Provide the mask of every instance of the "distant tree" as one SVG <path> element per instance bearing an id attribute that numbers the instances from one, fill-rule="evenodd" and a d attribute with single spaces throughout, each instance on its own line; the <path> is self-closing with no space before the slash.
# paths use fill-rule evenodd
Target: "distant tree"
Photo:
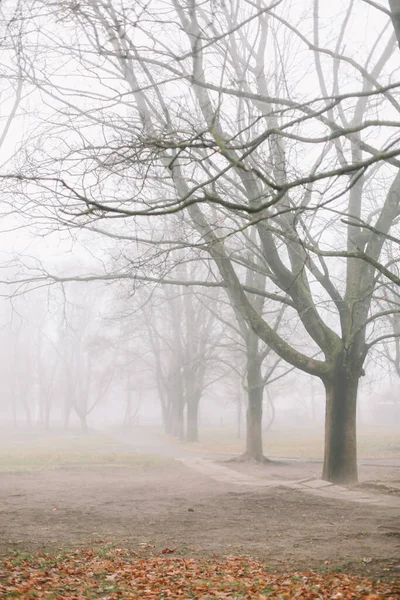
<path id="1" fill-rule="evenodd" d="M 199 409 L 200 401 L 205 389 L 216 376 L 216 364 L 217 360 L 214 350 L 219 330 L 215 328 L 215 318 L 205 305 L 198 301 L 195 294 L 184 286 L 166 286 L 157 294 L 153 294 L 153 302 L 143 307 L 149 346 L 153 355 L 155 376 L 161 405 L 164 425 L 166 432 L 179 438 L 196 443 L 199 439 Z"/>
<path id="2" fill-rule="evenodd" d="M 79 419 L 83 433 L 89 433 L 88 417 L 105 397 L 109 390 L 115 376 L 115 365 L 113 361 L 108 362 L 109 354 L 109 347 L 107 338 L 103 334 L 101 321 L 96 313 L 93 299 L 90 295 L 81 293 L 79 303 L 75 295 L 74 304 L 70 303 L 66 310 L 65 319 L 59 339 L 59 344 L 55 347 L 57 354 L 63 365 L 65 404 L 65 416 L 67 425 L 72 408 Z"/>

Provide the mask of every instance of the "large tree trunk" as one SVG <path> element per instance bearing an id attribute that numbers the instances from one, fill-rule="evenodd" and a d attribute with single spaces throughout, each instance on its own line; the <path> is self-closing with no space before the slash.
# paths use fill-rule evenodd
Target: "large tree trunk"
<path id="1" fill-rule="evenodd" d="M 178 398 L 176 403 L 173 427 L 174 429 L 174 434 L 180 441 L 184 441 L 184 404 L 181 398 Z"/>
<path id="2" fill-rule="evenodd" d="M 257 388 L 249 389 L 248 394 L 248 398 L 246 438 L 246 454 L 249 459 L 256 460 L 263 460 L 262 427 L 262 408 L 263 390 L 262 386 Z"/>
<path id="3" fill-rule="evenodd" d="M 324 382 L 326 394 L 325 443 L 325 450 L 323 472 L 323 479 L 332 483 L 345 484 L 357 482 L 357 456 L 356 433 L 357 395 L 358 385 L 361 372 L 357 365 L 344 364 L 340 355 L 333 376 Z"/>
<path id="4" fill-rule="evenodd" d="M 185 406 L 183 386 L 181 368 L 175 370 L 173 380 L 174 383 L 173 388 L 174 397 L 173 412 L 174 415 L 173 420 L 174 435 L 181 441 L 185 440 L 184 439 L 184 410 Z"/>
<path id="5" fill-rule="evenodd" d="M 389 3 L 392 19 L 394 29 L 397 39 L 399 45 L 400 47 L 400 0 L 389 0 Z"/>
<path id="6" fill-rule="evenodd" d="M 236 413 L 237 421 L 237 439 L 241 439 L 242 419 L 242 395 L 241 380 L 240 378 L 237 400 L 237 415 Z"/>
<path id="7" fill-rule="evenodd" d="M 171 434 L 171 410 L 170 403 L 167 401 L 163 402 L 160 402 L 161 406 L 162 422 L 165 434 Z"/>
<path id="8" fill-rule="evenodd" d="M 186 440 L 189 442 L 199 442 L 198 428 L 199 411 L 200 394 L 196 394 L 187 399 L 187 419 Z"/>
<path id="9" fill-rule="evenodd" d="M 176 390 L 176 387 L 172 391 L 173 396 L 171 398 L 171 435 L 178 438 L 180 440 L 184 440 L 184 402 L 180 390 Z"/>
<path id="10" fill-rule="evenodd" d="M 262 435 L 262 409 L 264 384 L 262 379 L 261 364 L 258 356 L 249 351 L 247 365 L 248 403 L 246 418 L 246 448 L 245 455 L 248 460 L 264 461 Z"/>
<path id="11" fill-rule="evenodd" d="M 235 461 L 246 461 L 269 462 L 263 455 L 263 441 L 262 424 L 264 384 L 261 367 L 262 359 L 258 351 L 258 336 L 249 330 L 247 342 L 247 395 L 248 399 L 246 417 L 246 448 L 244 454 L 232 460 Z"/>

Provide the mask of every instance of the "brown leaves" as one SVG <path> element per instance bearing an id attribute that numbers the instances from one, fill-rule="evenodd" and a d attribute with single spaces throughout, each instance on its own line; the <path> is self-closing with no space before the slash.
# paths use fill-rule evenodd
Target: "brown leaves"
<path id="1" fill-rule="evenodd" d="M 364 578 L 340 574 L 322 574 L 313 572 L 271 573 L 260 561 L 239 557 L 230 557 L 213 559 L 169 558 L 161 557 L 145 559 L 137 557 L 136 553 L 119 549 L 102 552 L 88 551 L 56 557 L 41 554 L 34 558 L 11 559 L 0 564 L 0 599 L 23 598 L 79 600 L 90 598 L 113 600 L 154 600 L 167 599 L 186 600 L 191 599 L 206 600 L 210 599 L 233 600 L 354 600 L 362 598 L 366 600 L 399 600 L 400 587 L 393 583 L 373 582 Z M 161 553 L 166 554 L 174 550 L 166 548 Z"/>

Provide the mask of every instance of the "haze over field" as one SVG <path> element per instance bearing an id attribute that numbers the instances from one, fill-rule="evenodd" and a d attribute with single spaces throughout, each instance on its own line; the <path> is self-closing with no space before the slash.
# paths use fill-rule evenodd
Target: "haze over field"
<path id="1" fill-rule="evenodd" d="M 398 598 L 398 585 L 389 581 L 398 571 L 398 515 L 400 507 L 400 0 L 201 0 L 0 0 L 0 513 L 0 597 L 87 598 L 314 598 L 317 588 L 324 598 Z M 271 574 L 277 568 L 288 576 Z"/>

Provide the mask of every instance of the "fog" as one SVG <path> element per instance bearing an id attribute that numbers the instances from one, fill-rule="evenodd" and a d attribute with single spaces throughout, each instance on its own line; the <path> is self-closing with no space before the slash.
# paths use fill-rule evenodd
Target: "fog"
<path id="1" fill-rule="evenodd" d="M 0 598 L 138 600 L 228 598 L 355 598 L 398 599 L 400 478 L 400 0 L 0 0 Z"/>
<path id="2" fill-rule="evenodd" d="M 256 8 L 251 2 L 225 4 L 206 3 L 205 8 L 160 1 L 128 8 L 123 0 L 112 3 L 10 2 L 2 3 L 4 36 L 1 155 L 3 207 L 0 249 L 2 260 L 1 348 L 2 362 L 1 426 L 22 431 L 79 430 L 88 435 L 96 430 L 155 427 L 173 439 L 198 443 L 212 429 L 242 440 L 244 456 L 260 461 L 270 432 L 315 431 L 336 445 L 344 438 L 337 458 L 326 458 L 324 472 L 328 480 L 356 479 L 355 428 L 393 428 L 399 425 L 398 253 L 397 172 L 397 35 L 385 9 L 368 2 L 324 4 L 286 1 Z M 340 454 L 352 457 L 350 468 L 334 463 Z"/>
<path id="3" fill-rule="evenodd" d="M 232 326 L 233 316 L 222 299 L 219 307 L 217 297 L 198 292 L 175 286 L 140 289 L 132 296 L 129 283 L 67 282 L 60 288 L 56 283 L 3 301 L 1 332 L 2 392 L 0 402 L 0 420 L 2 428 L 15 428 L 20 432 L 67 431 L 88 433 L 99 430 L 142 427 L 168 428 L 162 411 L 168 394 L 183 395 L 183 430 L 172 434 L 182 440 L 188 436 L 186 395 L 195 377 L 199 398 L 199 441 L 210 429 L 229 432 L 232 437 L 245 438 L 247 404 L 246 349 Z M 284 437 L 290 430 L 323 431 L 325 408 L 324 388 L 318 380 L 283 364 L 274 355 L 268 357 L 263 366 L 266 372 L 272 369 L 271 382 L 264 385 L 262 426 L 266 440 L 270 431 L 281 431 Z M 368 367 L 359 391 L 357 416 L 359 428 L 396 429 L 399 425 L 398 378 L 397 371 L 378 354 Z M 183 301 L 194 310 L 187 316 L 175 313 L 181 310 Z M 178 381 L 167 381 L 173 367 L 178 371 Z M 225 314 L 224 323 L 216 315 Z"/>

